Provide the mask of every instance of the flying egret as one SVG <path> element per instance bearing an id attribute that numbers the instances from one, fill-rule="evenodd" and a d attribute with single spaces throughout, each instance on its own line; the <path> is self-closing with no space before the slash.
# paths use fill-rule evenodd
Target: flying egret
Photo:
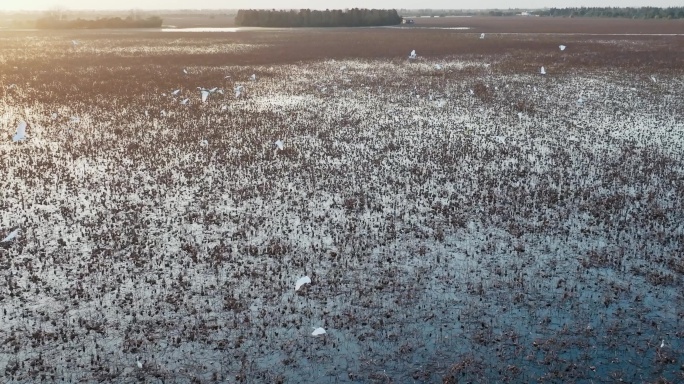
<path id="1" fill-rule="evenodd" d="M 493 136 L 493 139 L 498 142 L 505 145 L 505 137 L 503 136 Z"/>
<path id="2" fill-rule="evenodd" d="M 326 332 L 324 328 L 320 327 L 317 328 L 316 327 L 312 333 L 312 336 L 316 336 L 324 334 L 326 334 Z"/>
<path id="3" fill-rule="evenodd" d="M 546 71 L 543 65 L 540 70 L 540 74 L 545 75 L 546 73 Z"/>
<path id="4" fill-rule="evenodd" d="M 202 89 L 200 90 L 201 94 L 201 99 L 203 103 L 206 102 L 207 99 L 210 93 L 210 91 L 205 89 Z"/>
<path id="5" fill-rule="evenodd" d="M 283 151 L 284 145 L 282 140 L 276 140 L 273 145 L 278 149 Z"/>
<path id="6" fill-rule="evenodd" d="M 409 59 L 416 59 L 417 55 L 416 57 L 416 51 L 414 50 L 412 50 L 409 56 Z"/>
<path id="7" fill-rule="evenodd" d="M 656 80 L 655 76 L 651 76 L 651 80 L 655 83 L 657 82 L 657 78 Z"/>
<path id="8" fill-rule="evenodd" d="M 565 45 L 559 45 L 559 49 L 562 51 L 564 51 L 566 47 Z"/>
<path id="9" fill-rule="evenodd" d="M 183 105 L 186 105 L 188 103 L 189 99 L 187 98 L 181 101 L 182 106 Z"/>
<path id="10" fill-rule="evenodd" d="M 16 134 L 13 137 L 13 142 L 16 142 L 21 141 L 26 139 L 26 130 L 27 124 L 25 121 L 21 121 L 18 126 L 16 130 Z"/>
<path id="11" fill-rule="evenodd" d="M 18 235 L 21 229 L 17 228 L 8 235 L 1 241 L 0 242 L 1 243 L 9 242 L 15 239 Z"/>
<path id="12" fill-rule="evenodd" d="M 485 33 L 481 33 L 480 38 L 480 39 L 484 39 L 485 37 Z"/>
<path id="13" fill-rule="evenodd" d="M 178 95 L 180 91 L 180 89 L 175 89 L 177 90 L 174 90 L 171 94 L 174 96 Z"/>
<path id="14" fill-rule="evenodd" d="M 311 283 L 311 279 L 307 276 L 306 276 L 299 278 L 296 282 L 295 291 L 298 291 L 301 287 L 302 285 Z"/>
<path id="15" fill-rule="evenodd" d="M 234 88 L 236 98 L 240 97 L 243 87 L 244 86 L 239 85 Z"/>

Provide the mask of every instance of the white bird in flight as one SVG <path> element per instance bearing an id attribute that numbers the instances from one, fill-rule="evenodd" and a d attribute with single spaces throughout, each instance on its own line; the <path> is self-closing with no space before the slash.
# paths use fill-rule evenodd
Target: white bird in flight
<path id="1" fill-rule="evenodd" d="M 202 89 L 200 90 L 201 94 L 201 99 L 203 103 L 206 102 L 207 99 L 210 93 L 210 91 L 205 89 Z"/>
<path id="2" fill-rule="evenodd" d="M 1 243 L 9 242 L 15 239 L 18 235 L 21 229 L 17 228 L 8 235 L 1 241 L 0 242 Z"/>
<path id="3" fill-rule="evenodd" d="M 178 95 L 180 91 L 180 89 L 175 89 L 177 90 L 174 90 L 171 94 L 174 96 Z"/>
<path id="4" fill-rule="evenodd" d="M 283 150 L 284 146 L 284 144 L 282 140 L 278 140 L 274 142 L 274 145 L 277 149 L 282 150 Z"/>
<path id="5" fill-rule="evenodd" d="M 312 333 L 312 336 L 316 336 L 324 334 L 326 334 L 326 332 L 324 328 L 320 327 L 317 328 L 316 327 Z"/>
<path id="6" fill-rule="evenodd" d="M 16 142 L 21 141 L 26 139 L 26 130 L 27 124 L 25 121 L 21 121 L 18 126 L 15 134 L 13 137 L 13 142 Z"/>
<path id="7" fill-rule="evenodd" d="M 189 99 L 187 98 L 181 101 L 182 106 L 183 105 L 186 105 L 189 101 Z"/>
<path id="8" fill-rule="evenodd" d="M 240 97 L 243 87 L 244 86 L 239 85 L 234 88 L 236 98 Z"/>
<path id="9" fill-rule="evenodd" d="M 562 51 L 564 51 L 566 47 L 565 45 L 559 45 L 559 49 Z"/>
<path id="10" fill-rule="evenodd" d="M 311 283 L 311 279 L 307 276 L 303 276 L 296 281 L 295 291 L 297 291 L 305 284 L 309 284 Z"/>

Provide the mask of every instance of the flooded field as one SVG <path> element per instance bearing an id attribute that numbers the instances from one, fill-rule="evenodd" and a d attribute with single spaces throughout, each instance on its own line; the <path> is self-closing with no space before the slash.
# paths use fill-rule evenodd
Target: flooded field
<path id="1" fill-rule="evenodd" d="M 416 29 L 255 30 L 230 32 L 4 32 L 0 37 L 0 236 L 0 382 L 195 382 L 296 383 L 679 382 L 684 380 L 684 100 L 684 41 L 678 36 L 571 36 L 498 34 L 473 30 Z"/>

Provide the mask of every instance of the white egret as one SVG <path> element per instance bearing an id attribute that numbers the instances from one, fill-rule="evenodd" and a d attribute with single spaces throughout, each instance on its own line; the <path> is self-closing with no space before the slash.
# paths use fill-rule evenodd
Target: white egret
<path id="1" fill-rule="evenodd" d="M 480 38 L 480 39 L 484 39 L 485 37 L 485 33 L 481 33 Z"/>
<path id="2" fill-rule="evenodd" d="M 316 327 L 312 333 L 312 336 L 316 336 L 324 334 L 326 334 L 326 332 L 324 328 L 320 327 L 317 328 Z"/>
<path id="3" fill-rule="evenodd" d="M 9 242 L 15 239 L 18 235 L 21 229 L 17 228 L 8 235 L 1 241 L 0 242 L 1 243 Z"/>
<path id="4" fill-rule="evenodd" d="M 239 85 L 234 88 L 235 93 L 235 97 L 237 98 L 241 96 L 241 91 L 242 93 L 243 86 Z"/>
<path id="5" fill-rule="evenodd" d="M 276 140 L 273 145 L 278 149 L 281 150 L 283 150 L 284 146 L 284 144 L 282 140 Z"/>
<path id="6" fill-rule="evenodd" d="M 303 276 L 296 281 L 295 291 L 298 291 L 301 287 L 302 285 L 311 283 L 311 279 L 307 276 Z"/>
<path id="7" fill-rule="evenodd" d="M 540 74 L 545 75 L 546 73 L 546 71 L 543 65 L 540 70 Z"/>
<path id="8" fill-rule="evenodd" d="M 562 51 L 564 51 L 566 47 L 565 45 L 559 45 L 559 49 Z"/>
<path id="9" fill-rule="evenodd" d="M 210 91 L 205 89 L 202 89 L 200 90 L 201 94 L 201 99 L 203 103 L 206 102 L 207 99 L 210 93 Z"/>
<path id="10" fill-rule="evenodd" d="M 256 75 L 254 74 L 252 74 L 250 78 L 250 81 L 256 81 Z"/>
<path id="11" fill-rule="evenodd" d="M 189 101 L 189 99 L 187 98 L 181 101 L 182 106 L 183 105 L 186 105 Z"/>
<path id="12" fill-rule="evenodd" d="M 26 139 L 26 130 L 27 124 L 25 121 L 21 121 L 18 126 L 15 134 L 13 137 L 13 141 L 16 142 L 21 141 Z"/>
<path id="13" fill-rule="evenodd" d="M 179 94 L 180 90 L 181 89 L 177 89 L 175 90 L 171 93 L 171 94 L 175 96 Z"/>
<path id="14" fill-rule="evenodd" d="M 409 56 L 409 59 L 415 59 L 417 58 L 416 51 L 414 50 L 412 50 Z"/>

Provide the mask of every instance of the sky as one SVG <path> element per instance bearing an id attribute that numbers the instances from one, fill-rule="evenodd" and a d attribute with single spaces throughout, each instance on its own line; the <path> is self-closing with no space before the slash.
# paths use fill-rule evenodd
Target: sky
<path id="1" fill-rule="evenodd" d="M 10 11 L 23 10 L 38 10 L 63 9 L 71 10 L 90 9 L 108 10 L 153 9 L 229 9 L 252 8 L 280 8 L 297 9 L 301 8 L 320 9 L 370 8 L 445 9 L 479 9 L 496 8 L 503 9 L 514 8 L 573 7 L 586 6 L 601 7 L 605 6 L 626 7 L 655 6 L 659 7 L 684 6 L 683 0 L 514 0 L 463 0 L 459 1 L 447 0 L 331 0 L 324 1 L 316 0 L 0 0 L 0 10 Z"/>

